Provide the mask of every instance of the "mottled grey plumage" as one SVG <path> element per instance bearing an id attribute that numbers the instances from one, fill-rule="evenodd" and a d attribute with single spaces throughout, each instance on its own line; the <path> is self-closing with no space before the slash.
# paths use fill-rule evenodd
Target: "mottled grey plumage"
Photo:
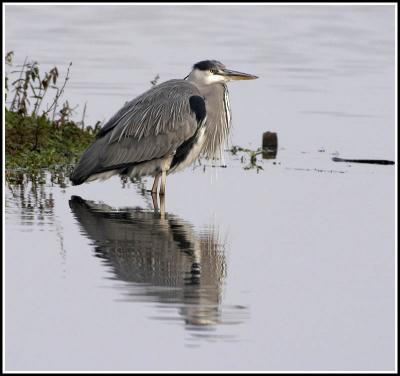
<path id="1" fill-rule="evenodd" d="M 156 86 L 127 104 L 115 115 L 105 125 L 100 131 L 95 141 L 83 154 L 72 176 L 72 180 L 85 180 L 94 174 L 116 169 L 121 170 L 132 164 L 158 159 L 175 152 L 178 147 L 195 133 L 198 126 L 195 113 L 190 108 L 189 97 L 201 94 L 195 86 L 183 80 L 172 80 Z"/>
<path id="2" fill-rule="evenodd" d="M 157 189 L 159 175 L 163 177 L 160 193 L 164 193 L 166 173 L 175 172 L 189 165 L 201 155 L 211 158 L 221 156 L 221 148 L 229 132 L 231 115 L 227 88 L 225 82 L 231 79 L 252 79 L 257 77 L 242 73 L 226 70 L 223 64 L 213 60 L 207 60 L 194 65 L 192 72 L 185 79 L 168 81 L 154 87 L 128 103 L 109 120 L 99 132 L 96 139 L 83 154 L 70 178 L 74 185 L 100 178 L 105 179 L 117 173 L 133 177 L 151 175 L 156 177 L 153 189 Z"/>
<path id="3" fill-rule="evenodd" d="M 206 99 L 207 117 L 205 133 L 205 138 L 202 150 L 202 154 L 208 158 L 218 158 L 222 156 L 223 147 L 229 133 L 231 125 L 231 112 L 229 102 L 229 95 L 227 85 L 223 83 L 218 83 L 211 86 L 203 86 L 201 89 L 202 94 Z"/>

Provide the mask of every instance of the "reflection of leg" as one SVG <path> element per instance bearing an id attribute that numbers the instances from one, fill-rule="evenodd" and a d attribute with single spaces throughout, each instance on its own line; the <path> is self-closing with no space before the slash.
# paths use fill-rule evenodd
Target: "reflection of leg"
<path id="1" fill-rule="evenodd" d="M 160 210 L 161 218 L 165 219 L 165 196 L 163 195 L 158 196 L 160 197 Z"/>
<path id="2" fill-rule="evenodd" d="M 166 181 L 166 172 L 164 169 L 162 172 L 161 180 L 161 184 L 159 194 L 161 195 L 165 195 Z"/>
<path id="3" fill-rule="evenodd" d="M 160 177 L 160 173 L 159 173 L 155 176 L 154 181 L 151 192 L 153 193 L 151 194 L 156 194 L 157 192 L 159 177 Z"/>
<path id="4" fill-rule="evenodd" d="M 159 211 L 158 202 L 158 198 L 157 193 L 153 193 L 152 191 L 152 200 L 153 204 L 154 212 L 158 212 Z"/>

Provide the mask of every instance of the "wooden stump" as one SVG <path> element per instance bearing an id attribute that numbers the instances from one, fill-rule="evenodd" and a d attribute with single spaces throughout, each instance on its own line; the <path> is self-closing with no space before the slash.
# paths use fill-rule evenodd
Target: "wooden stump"
<path id="1" fill-rule="evenodd" d="M 262 158 L 265 159 L 274 159 L 276 158 L 278 145 L 277 133 L 273 132 L 265 132 L 263 133 L 262 142 Z"/>

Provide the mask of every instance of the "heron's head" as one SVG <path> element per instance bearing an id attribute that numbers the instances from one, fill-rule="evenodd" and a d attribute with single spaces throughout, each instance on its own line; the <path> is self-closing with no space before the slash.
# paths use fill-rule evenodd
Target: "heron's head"
<path id="1" fill-rule="evenodd" d="M 221 62 L 214 60 L 205 60 L 195 64 L 191 72 L 187 77 L 188 80 L 195 82 L 199 84 L 207 85 L 215 83 L 223 83 L 227 82 L 231 80 L 249 80 L 258 78 L 257 76 L 227 69 Z"/>

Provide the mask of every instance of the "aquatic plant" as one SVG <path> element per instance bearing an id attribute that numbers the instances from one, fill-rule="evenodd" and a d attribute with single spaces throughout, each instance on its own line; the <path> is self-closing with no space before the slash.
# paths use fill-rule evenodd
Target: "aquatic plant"
<path id="1" fill-rule="evenodd" d="M 261 170 L 263 170 L 263 168 L 258 162 L 257 156 L 263 153 L 263 149 L 262 148 L 258 148 L 254 150 L 249 149 L 234 145 L 232 148 L 228 150 L 231 154 L 235 156 L 239 154 L 237 153 L 242 153 L 240 160 L 242 164 L 248 162 L 246 166 L 242 167 L 244 168 L 242 169 L 249 170 L 255 169 L 257 173 Z"/>

